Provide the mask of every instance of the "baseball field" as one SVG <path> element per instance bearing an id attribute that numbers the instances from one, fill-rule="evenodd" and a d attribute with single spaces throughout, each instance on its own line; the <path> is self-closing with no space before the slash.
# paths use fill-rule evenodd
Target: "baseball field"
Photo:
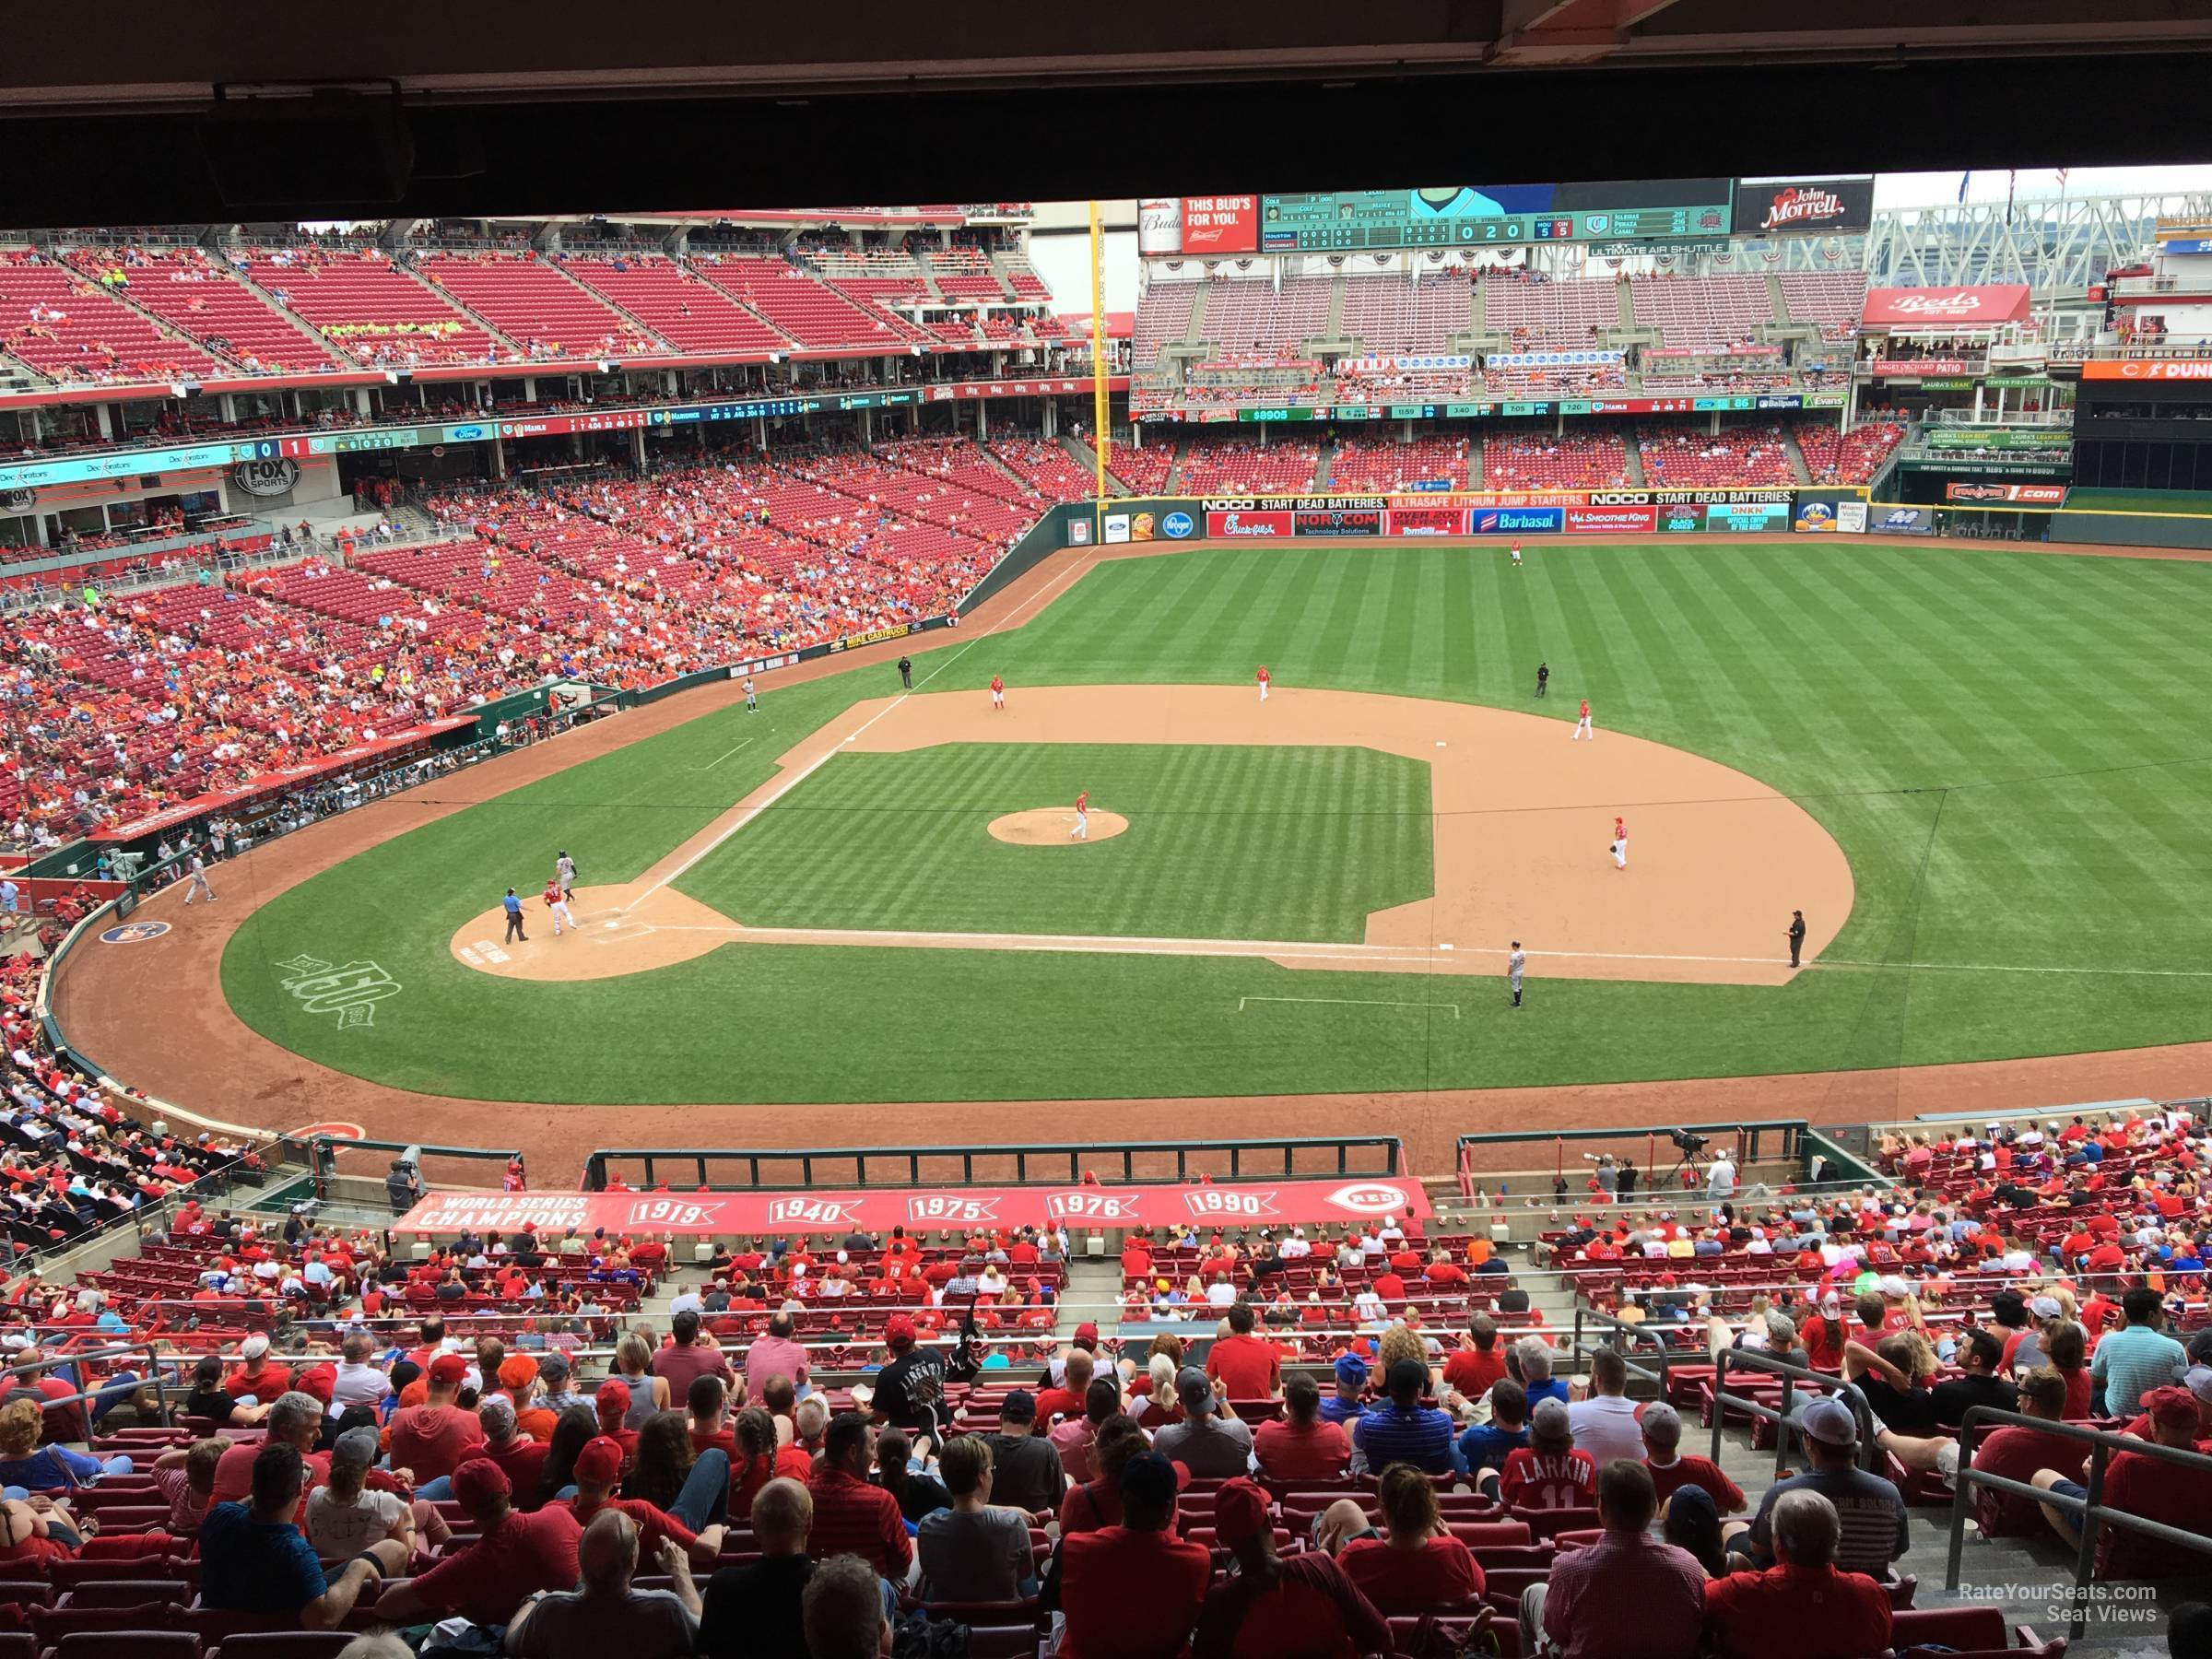
<path id="1" fill-rule="evenodd" d="M 915 648 L 911 695 L 885 656 L 801 681 L 764 676 L 759 713 L 734 700 L 625 741 L 620 721 L 466 775 L 474 805 L 435 783 L 374 807 L 373 841 L 308 875 L 257 853 L 218 873 L 220 920 L 154 901 L 181 932 L 219 927 L 221 1011 L 302 1062 L 423 1096 L 555 1104 L 1053 1100 L 1516 1088 L 1872 1071 L 2212 1039 L 2212 933 L 2195 920 L 2212 888 L 2212 747 L 2195 686 L 2212 569 L 2202 562 L 1802 538 L 1732 545 L 1533 546 L 1517 571 L 1498 545 L 1339 549 L 1210 547 L 1145 557 L 1064 554 L 1008 605 Z M 579 925 L 557 939 L 538 894 L 562 849 L 577 862 Z M 366 1014 L 301 992 L 317 963 L 374 981 Z M 511 885 L 524 900 L 528 943 L 504 941 L 498 906 Z M 1529 953 L 1525 1006 L 1512 1007 L 1503 975 L 1513 939 Z M 1790 910 L 1806 913 L 1806 965 L 1788 967 Z M 144 975 L 174 939 L 112 951 Z M 1093 838 L 1061 834 L 1088 790 Z M 1628 826 L 1628 868 L 1609 854 L 1615 818 Z M 1596 735 L 1570 739 L 1585 697 Z"/>

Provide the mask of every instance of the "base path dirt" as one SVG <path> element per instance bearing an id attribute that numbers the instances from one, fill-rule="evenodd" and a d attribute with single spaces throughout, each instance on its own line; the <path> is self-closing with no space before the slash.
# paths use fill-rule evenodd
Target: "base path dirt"
<path id="1" fill-rule="evenodd" d="M 233 930 L 254 907 L 322 871 L 401 833 L 740 700 L 740 688 L 726 682 L 670 698 L 269 841 L 212 872 L 221 903 L 186 908 L 174 887 L 142 907 L 173 931 L 146 945 L 81 945 L 53 983 L 53 1009 L 70 1043 L 104 1071 L 145 1093 L 213 1120 L 277 1132 L 304 1124 L 359 1124 L 371 1138 L 484 1145 L 528 1143 L 535 1185 L 566 1187 L 589 1150 L 605 1146 L 797 1147 L 1038 1142 L 1083 1139 L 1091 1125 L 1165 1125 L 1218 1139 L 1386 1132 L 1403 1135 L 1415 1171 L 1440 1175 L 1450 1169 L 1457 1133 L 1509 1125 L 1532 1129 L 1794 1118 L 1836 1123 L 2131 1097 L 2180 1098 L 2202 1092 L 2212 1071 L 2212 1041 L 2013 1061 L 1865 1071 L 1502 1089 L 1212 1098 L 1200 1108 L 1171 1100 L 810 1104 L 795 1110 L 736 1103 L 606 1107 L 472 1100 L 397 1090 L 319 1065 L 259 1036 L 233 1015 L 220 991 L 219 959 Z M 871 646 L 761 677 L 766 687 L 857 669 L 888 677 L 899 656 L 909 653 L 924 684 L 931 657 L 1030 618 L 1099 561 L 1185 551 L 1186 546 L 1071 550 L 1046 560 L 966 618 L 963 628 Z M 2118 557 L 2205 557 L 2159 551 L 2030 546 L 2005 551 L 2097 553 Z M 1631 878 L 1641 875 L 1647 826 L 1631 822 Z M 483 1172 L 454 1170 L 448 1178 L 481 1181 Z"/>

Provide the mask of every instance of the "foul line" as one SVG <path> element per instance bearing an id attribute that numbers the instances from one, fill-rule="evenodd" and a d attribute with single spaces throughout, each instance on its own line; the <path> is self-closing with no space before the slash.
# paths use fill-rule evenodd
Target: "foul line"
<path id="1" fill-rule="evenodd" d="M 1455 1019 L 1460 1018 L 1459 1005 L 1378 999 L 1354 999 L 1302 997 L 1245 996 L 1239 999 L 1238 1011 L 1241 1014 L 1249 1003 L 1312 1004 L 1337 1006 L 1372 1006 L 1430 1009 L 1449 1009 Z"/>
<path id="2" fill-rule="evenodd" d="M 805 767 L 784 778 L 753 806 L 746 810 L 701 848 L 619 909 L 623 915 L 688 871 L 820 767 L 843 747 L 857 741 L 869 728 L 891 713 L 975 646 L 1004 629 L 1027 609 L 1052 594 L 1055 588 L 1088 568 L 1088 561 L 1078 560 L 1066 571 L 999 619 L 993 627 L 966 642 L 924 676 L 918 687 L 904 690 L 844 740 Z"/>
<path id="3" fill-rule="evenodd" d="M 711 770 L 751 744 L 755 739 L 747 738 L 715 759 L 695 769 L 700 771 Z"/>

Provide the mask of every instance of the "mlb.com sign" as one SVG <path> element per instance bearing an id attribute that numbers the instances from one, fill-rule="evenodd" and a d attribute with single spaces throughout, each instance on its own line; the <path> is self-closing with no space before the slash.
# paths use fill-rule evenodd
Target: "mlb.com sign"
<path id="1" fill-rule="evenodd" d="M 1471 513 L 1470 529 L 1474 535 L 1525 535 L 1559 533 L 1563 527 L 1564 512 L 1560 506 L 1530 508 L 1478 508 Z"/>

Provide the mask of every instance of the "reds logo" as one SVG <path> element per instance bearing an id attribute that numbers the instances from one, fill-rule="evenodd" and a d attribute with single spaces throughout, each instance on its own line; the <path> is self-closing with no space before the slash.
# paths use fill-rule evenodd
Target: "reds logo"
<path id="1" fill-rule="evenodd" d="M 1891 303 L 1890 309 L 1897 313 L 1948 318 L 1972 314 L 1983 308 L 1982 297 L 1971 290 L 1962 289 L 1948 294 L 1930 295 L 1905 293 L 1899 295 Z"/>
<path id="2" fill-rule="evenodd" d="M 1327 1201 L 1332 1205 L 1357 1214 L 1369 1215 L 1393 1214 L 1411 1207 L 1407 1194 L 1403 1188 L 1382 1182 L 1347 1183 L 1331 1193 Z"/>

